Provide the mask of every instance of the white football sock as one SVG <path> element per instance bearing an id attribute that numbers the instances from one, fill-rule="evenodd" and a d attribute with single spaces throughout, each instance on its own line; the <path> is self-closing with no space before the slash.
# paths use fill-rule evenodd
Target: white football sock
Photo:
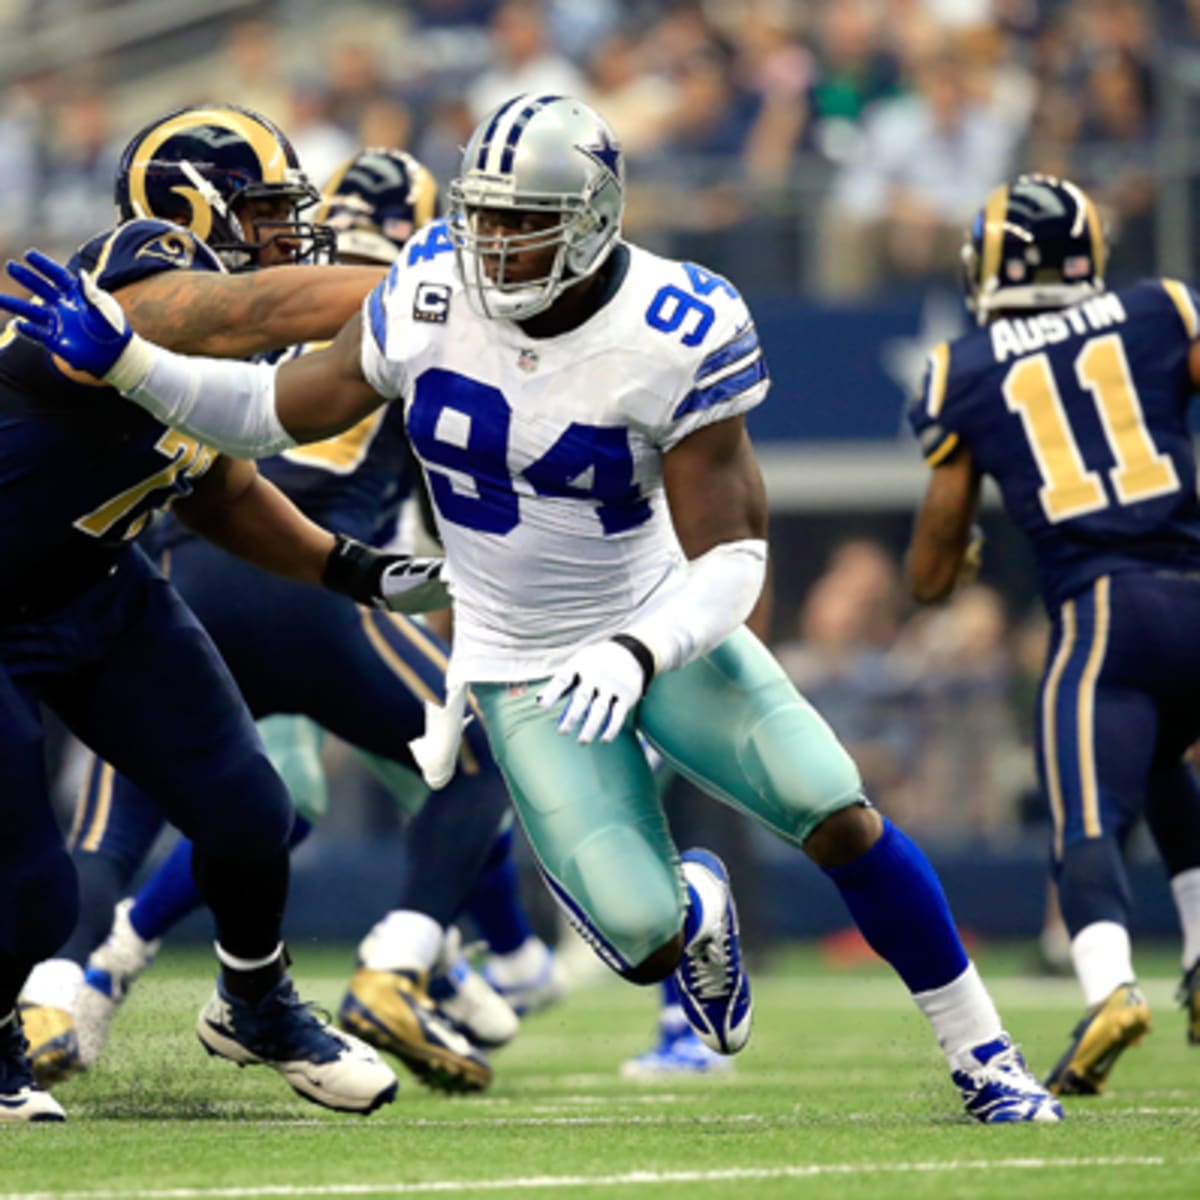
<path id="1" fill-rule="evenodd" d="M 1120 985 L 1135 982 L 1131 944 L 1128 932 L 1121 924 L 1111 921 L 1096 921 L 1082 929 L 1071 941 L 1071 955 L 1077 977 L 1084 993 L 1085 1005 L 1089 1008 L 1102 1002 Z"/>
<path id="2" fill-rule="evenodd" d="M 998 1012 L 973 963 L 969 963 L 963 973 L 953 981 L 939 988 L 913 994 L 914 1001 L 929 1021 L 940 1046 L 949 1058 L 968 1048 L 994 1041 L 1004 1033 Z"/>
<path id="3" fill-rule="evenodd" d="M 359 956 L 363 966 L 373 970 L 406 970 L 427 971 L 432 968 L 441 950 L 445 934 L 443 928 L 429 915 L 411 910 L 393 910 L 378 922 L 368 933 L 359 946 Z"/>
<path id="4" fill-rule="evenodd" d="M 493 982 L 505 990 L 531 985 L 546 972 L 549 956 L 548 949 L 539 937 L 530 936 L 516 950 L 502 955 L 493 954 L 488 957 L 488 972 Z"/>
<path id="5" fill-rule="evenodd" d="M 83 981 L 83 968 L 71 960 L 55 957 L 37 964 L 30 974 L 21 992 L 21 1000 L 30 1004 L 58 1008 L 71 1012 Z"/>
<path id="6" fill-rule="evenodd" d="M 1183 934 L 1182 961 L 1183 970 L 1188 972 L 1200 957 L 1200 868 L 1192 868 L 1181 872 L 1171 879 L 1171 887 Z"/>
<path id="7" fill-rule="evenodd" d="M 684 1013 L 682 1006 L 676 1004 L 664 1005 L 660 1008 L 659 1021 L 660 1029 L 667 1032 L 675 1033 L 690 1026 Z"/>

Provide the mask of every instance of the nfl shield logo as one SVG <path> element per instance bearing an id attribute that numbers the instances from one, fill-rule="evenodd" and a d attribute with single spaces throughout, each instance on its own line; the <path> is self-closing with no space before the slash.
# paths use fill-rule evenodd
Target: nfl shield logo
<path id="1" fill-rule="evenodd" d="M 520 369 L 526 372 L 532 372 L 537 369 L 539 362 L 539 357 L 536 351 L 531 348 L 523 348 L 519 353 L 517 364 Z"/>

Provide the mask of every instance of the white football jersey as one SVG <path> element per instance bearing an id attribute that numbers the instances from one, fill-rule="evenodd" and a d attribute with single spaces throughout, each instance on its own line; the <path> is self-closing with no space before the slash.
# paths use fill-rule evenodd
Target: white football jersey
<path id="1" fill-rule="evenodd" d="M 769 381 L 755 329 L 742 298 L 722 277 L 627 245 L 628 269 L 614 296 L 579 328 L 553 338 L 530 339 L 515 323 L 479 317 L 468 304 L 443 222 L 424 231 L 364 304 L 362 363 L 365 377 L 383 396 L 404 402 L 409 436 L 425 471 L 449 565 L 456 619 L 451 681 L 524 681 L 551 675 L 576 649 L 622 631 L 685 562 L 673 529 L 662 483 L 661 456 L 691 431 L 751 409 L 765 397 Z"/>

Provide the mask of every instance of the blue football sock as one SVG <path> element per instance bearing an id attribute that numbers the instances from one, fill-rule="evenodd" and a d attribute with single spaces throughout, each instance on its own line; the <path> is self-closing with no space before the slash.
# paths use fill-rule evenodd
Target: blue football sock
<path id="1" fill-rule="evenodd" d="M 203 900 L 194 880 L 192 865 L 192 842 L 181 836 L 167 857 L 146 881 L 136 896 L 129 917 L 133 929 L 143 940 L 152 941 L 160 938 L 191 912 L 202 906 Z M 289 842 L 291 847 L 306 839 L 313 826 L 304 818 L 296 816 Z"/>
<path id="2" fill-rule="evenodd" d="M 465 908 L 493 954 L 508 954 L 518 949 L 534 934 L 521 899 L 518 874 L 512 853 L 513 834 L 511 827 L 498 836 L 488 861 L 471 892 Z"/>
<path id="3" fill-rule="evenodd" d="M 143 940 L 152 941 L 161 937 L 188 914 L 203 904 L 202 900 L 193 878 L 192 867 L 192 842 L 184 837 L 180 837 L 166 858 L 146 881 L 137 894 L 129 918 L 132 928 Z"/>
<path id="4" fill-rule="evenodd" d="M 659 1029 L 671 1036 L 676 1036 L 683 1030 L 690 1028 L 683 1010 L 680 991 L 674 973 L 660 983 L 661 993 L 661 1006 L 659 1016 Z"/>
<path id="5" fill-rule="evenodd" d="M 663 1008 L 677 1007 L 681 1005 L 681 994 L 674 975 L 673 974 L 661 982 L 661 1001 Z"/>
<path id="6" fill-rule="evenodd" d="M 911 992 L 918 993 L 944 986 L 959 977 L 969 964 L 939 880 L 928 860 L 918 846 L 885 817 L 883 834 L 871 849 L 852 862 L 825 871 L 835 883 L 857 925 L 870 946 L 896 970 Z"/>

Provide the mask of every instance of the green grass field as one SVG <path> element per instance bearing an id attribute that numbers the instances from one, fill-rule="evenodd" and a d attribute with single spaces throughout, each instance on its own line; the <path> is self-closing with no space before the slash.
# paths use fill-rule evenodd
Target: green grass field
<path id="1" fill-rule="evenodd" d="M 207 959 L 195 952 L 168 952 L 129 1000 L 100 1068 L 55 1090 L 71 1117 L 66 1126 L 0 1127 L 0 1200 L 69 1197 L 155 1198 L 419 1196 L 730 1197 L 1038 1198 L 1197 1197 L 1200 1193 L 1200 1050 L 1185 1047 L 1182 1018 L 1171 1000 L 1177 966 L 1166 953 L 1141 954 L 1137 962 L 1157 1019 L 1155 1033 L 1122 1061 L 1104 1098 L 1068 1102 L 1068 1122 L 1054 1127 L 981 1127 L 965 1120 L 926 1026 L 884 968 L 825 971 L 814 952 L 797 951 L 757 978 L 755 1035 L 730 1077 L 645 1086 L 618 1079 L 619 1062 L 644 1048 L 654 1019 L 654 995 L 613 982 L 575 993 L 562 1006 L 530 1018 L 517 1042 L 496 1056 L 497 1082 L 484 1096 L 451 1098 L 425 1090 L 403 1071 L 397 1101 L 368 1119 L 326 1113 L 301 1101 L 265 1067 L 242 1070 L 203 1054 L 191 1028 L 211 985 Z M 1010 1028 L 1040 1071 L 1057 1055 L 1080 1007 L 1074 982 L 1028 979 L 1016 973 L 1021 951 L 989 951 L 978 955 Z M 350 954 L 301 948 L 295 972 L 303 995 L 335 1008 Z"/>

